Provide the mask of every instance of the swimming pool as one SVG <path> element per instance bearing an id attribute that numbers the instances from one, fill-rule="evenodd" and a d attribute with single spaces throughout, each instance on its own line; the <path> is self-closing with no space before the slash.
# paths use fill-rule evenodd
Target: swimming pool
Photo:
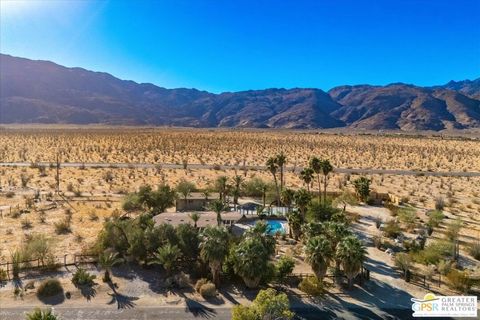
<path id="1" fill-rule="evenodd" d="M 285 227 L 286 221 L 284 220 L 264 220 L 267 224 L 268 228 L 267 231 L 268 234 L 273 235 L 278 234 L 276 233 L 286 234 L 286 225 Z M 250 223 L 251 226 L 255 225 L 257 221 Z"/>

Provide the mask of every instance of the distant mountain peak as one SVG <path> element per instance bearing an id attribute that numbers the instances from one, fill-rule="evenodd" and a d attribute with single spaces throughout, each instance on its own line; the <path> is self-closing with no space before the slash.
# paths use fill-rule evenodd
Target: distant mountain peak
<path id="1" fill-rule="evenodd" d="M 458 129 L 480 127 L 480 80 L 451 81 L 444 85 L 427 88 L 401 83 L 393 83 L 385 86 L 360 85 L 335 87 L 326 92 L 316 88 L 273 88 L 216 94 L 189 88 L 166 89 L 150 83 L 137 83 L 133 81 L 119 79 L 107 73 L 89 71 L 82 68 L 67 68 L 49 61 L 24 59 L 0 53 L 0 123 L 61 123 L 84 124 L 90 123 L 138 125 L 162 125 L 204 127 L 310 128 L 324 128 L 343 127 L 375 129 L 428 130 Z"/>

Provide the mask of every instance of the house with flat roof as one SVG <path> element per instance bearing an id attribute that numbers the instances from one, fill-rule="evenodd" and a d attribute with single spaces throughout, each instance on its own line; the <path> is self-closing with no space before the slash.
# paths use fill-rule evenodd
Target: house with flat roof
<path id="1" fill-rule="evenodd" d="M 177 226 L 185 223 L 189 224 L 194 225 L 194 223 L 190 216 L 193 212 L 164 212 L 153 217 L 154 222 L 156 226 L 163 224 L 170 224 L 173 226 Z M 199 219 L 197 222 L 197 228 L 202 229 L 208 226 L 217 226 L 217 216 L 215 212 L 211 211 L 205 211 L 203 212 L 197 212 L 199 215 Z M 225 226 L 231 226 L 241 220 L 243 216 L 240 212 L 231 211 L 233 212 L 225 212 L 221 214 L 222 220 L 222 224 Z"/>
<path id="2" fill-rule="evenodd" d="M 186 199 L 182 194 L 177 194 L 176 207 L 176 212 L 195 211 L 203 211 L 207 210 L 211 202 L 219 199 L 219 193 L 210 193 L 206 195 L 201 192 L 193 192 L 188 195 Z"/>

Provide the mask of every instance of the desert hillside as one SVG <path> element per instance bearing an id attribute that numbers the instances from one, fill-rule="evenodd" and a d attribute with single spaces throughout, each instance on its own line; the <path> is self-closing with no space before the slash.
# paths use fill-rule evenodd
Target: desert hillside
<path id="1" fill-rule="evenodd" d="M 445 85 L 427 88 L 403 84 L 393 84 L 385 86 L 342 86 L 331 89 L 328 93 L 314 88 L 274 89 L 244 91 L 215 94 L 195 89 L 168 89 L 149 84 L 120 80 L 107 73 L 94 72 L 79 68 L 69 68 L 47 61 L 35 61 L 1 54 L 0 59 L 0 123 L 46 123 L 136 125 L 163 125 L 197 127 L 297 128 L 329 128 L 344 127 L 376 130 L 381 129 L 398 129 L 406 131 L 423 130 L 468 129 L 480 127 L 480 94 L 479 79 L 472 81 L 450 82 Z"/>

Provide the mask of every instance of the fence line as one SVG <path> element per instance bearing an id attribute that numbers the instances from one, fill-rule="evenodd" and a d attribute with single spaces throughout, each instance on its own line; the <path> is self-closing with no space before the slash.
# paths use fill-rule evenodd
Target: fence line
<path id="1" fill-rule="evenodd" d="M 27 271 L 42 270 L 55 270 L 63 266 L 63 267 L 67 268 L 69 266 L 77 266 L 81 264 L 96 264 L 98 261 L 98 255 L 74 254 L 66 254 L 63 256 L 54 256 L 53 259 L 54 259 L 53 263 L 46 264 L 42 263 L 42 259 L 36 259 L 20 261 L 17 263 L 18 267 L 18 273 Z M 6 271 L 8 281 L 11 280 L 15 277 L 13 275 L 15 267 L 13 262 L 8 262 L 0 263 L 0 268 Z M 68 259 L 69 256 L 73 256 L 73 261 Z"/>

